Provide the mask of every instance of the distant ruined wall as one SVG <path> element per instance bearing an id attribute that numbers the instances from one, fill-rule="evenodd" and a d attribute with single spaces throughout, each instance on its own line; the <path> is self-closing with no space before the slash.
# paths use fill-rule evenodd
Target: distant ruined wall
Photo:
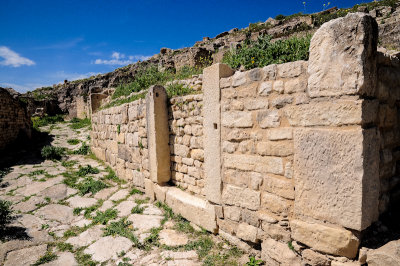
<path id="1" fill-rule="evenodd" d="M 10 144 L 11 144 L 19 137 L 31 137 L 32 123 L 27 113 L 26 107 L 17 99 L 12 97 L 12 96 L 6 89 L 0 88 L 0 150 L 2 150 Z"/>
<path id="2" fill-rule="evenodd" d="M 399 161 L 400 139 L 399 127 L 400 73 L 400 60 L 377 52 L 378 27 L 374 19 L 364 13 L 356 13 L 324 24 L 315 34 L 311 43 L 309 61 L 300 61 L 235 72 L 225 64 L 215 64 L 205 69 L 202 78 L 202 94 L 167 99 L 165 90 L 159 86 L 151 87 L 146 99 L 93 113 L 92 148 L 96 155 L 107 162 L 125 179 L 132 180 L 132 184 L 143 188 L 151 199 L 167 203 L 176 213 L 212 232 L 216 233 L 249 252 L 260 250 L 266 265 L 339 265 L 350 260 L 356 260 L 364 233 L 385 210 L 399 203 L 400 197 Z"/>

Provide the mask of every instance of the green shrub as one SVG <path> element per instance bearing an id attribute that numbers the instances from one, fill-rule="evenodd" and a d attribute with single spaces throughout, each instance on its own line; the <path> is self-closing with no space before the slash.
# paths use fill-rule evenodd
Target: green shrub
<path id="1" fill-rule="evenodd" d="M 86 155 L 88 154 L 90 149 L 89 145 L 86 144 L 86 142 L 84 142 L 80 145 L 82 146 L 76 150 L 75 150 L 72 152 L 73 154 Z"/>
<path id="2" fill-rule="evenodd" d="M 108 209 L 104 212 L 98 211 L 96 212 L 96 216 L 93 217 L 93 223 L 95 224 L 99 224 L 106 225 L 108 221 L 116 218 L 118 213 L 119 212 L 115 209 Z"/>
<path id="3" fill-rule="evenodd" d="M 67 143 L 71 145 L 75 145 L 79 143 L 81 141 L 77 139 L 69 139 L 68 138 Z"/>
<path id="4" fill-rule="evenodd" d="M 94 180 L 93 178 L 89 177 L 90 178 L 86 178 L 83 182 L 81 182 L 76 185 L 77 189 L 79 190 L 81 195 L 86 195 L 84 194 L 90 193 L 94 194 L 103 189 L 107 187 L 108 186 L 104 183 L 98 180 Z"/>
<path id="5" fill-rule="evenodd" d="M 192 89 L 187 87 L 186 85 L 174 83 L 176 84 L 167 85 L 166 89 L 168 97 L 171 98 L 177 96 L 181 96 L 185 95 L 192 94 L 195 92 L 197 92 Z"/>
<path id="6" fill-rule="evenodd" d="M 272 64 L 278 64 L 300 60 L 308 60 L 309 54 L 309 49 L 311 37 L 310 35 L 302 38 L 293 37 L 285 40 L 279 40 L 275 42 L 271 42 L 271 37 L 267 35 L 264 35 L 259 37 L 256 41 L 249 41 L 243 45 L 243 47 L 226 53 L 222 61 L 237 70 L 241 66 L 245 66 L 245 69 L 250 69 L 258 67 L 263 67 Z"/>
<path id="7" fill-rule="evenodd" d="M 144 210 L 143 206 L 142 208 L 139 204 L 137 205 L 136 206 L 132 208 L 131 213 L 134 214 L 142 214 Z"/>
<path id="8" fill-rule="evenodd" d="M 72 124 L 68 125 L 73 129 L 80 129 L 91 125 L 91 120 L 88 118 L 81 119 L 77 118 L 73 118 L 70 122 Z"/>
<path id="9" fill-rule="evenodd" d="M 46 125 L 62 122 L 64 121 L 64 119 L 63 115 L 49 116 L 45 115 L 47 116 L 41 117 L 33 117 L 31 118 L 33 126 L 35 129 L 39 130 L 39 127 L 48 126 Z"/>
<path id="10" fill-rule="evenodd" d="M 13 211 L 11 208 L 11 202 L 2 200 L 0 198 L 0 231 L 4 229 L 6 225 L 12 221 L 14 217 L 13 216 Z"/>
<path id="11" fill-rule="evenodd" d="M 257 260 L 254 256 L 250 256 L 252 257 L 249 257 L 249 261 L 244 265 L 249 266 L 255 266 L 262 265 L 263 263 L 263 261 L 261 260 Z"/>
<path id="12" fill-rule="evenodd" d="M 41 256 L 33 265 L 32 263 L 32 266 L 36 266 L 44 264 L 52 261 L 58 258 L 58 256 L 50 251 L 48 251 L 44 254 L 46 255 Z"/>
<path id="13" fill-rule="evenodd" d="M 48 145 L 42 148 L 41 153 L 42 157 L 46 159 L 53 160 L 60 160 L 65 154 L 65 149 L 61 147 L 50 146 Z"/>
<path id="14" fill-rule="evenodd" d="M 81 177 L 85 176 L 89 174 L 98 174 L 100 172 L 98 168 L 94 167 L 90 166 L 92 165 L 88 165 L 83 167 L 81 166 L 80 165 L 78 172 L 77 170 L 77 175 Z"/>
<path id="15" fill-rule="evenodd" d="M 104 234 L 105 236 L 112 235 L 112 236 L 119 235 L 123 237 L 125 237 L 131 240 L 136 246 L 140 246 L 140 243 L 138 239 L 129 227 L 132 223 L 131 222 L 126 220 L 126 218 L 123 218 L 116 222 L 112 222 L 108 225 L 106 227 L 104 230 Z"/>
<path id="16" fill-rule="evenodd" d="M 277 20 L 283 20 L 287 17 L 281 14 L 279 14 L 274 18 Z"/>

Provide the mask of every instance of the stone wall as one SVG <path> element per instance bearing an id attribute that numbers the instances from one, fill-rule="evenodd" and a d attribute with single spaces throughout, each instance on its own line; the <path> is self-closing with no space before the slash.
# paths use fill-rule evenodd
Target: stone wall
<path id="1" fill-rule="evenodd" d="M 202 102 L 203 98 L 201 94 L 198 95 L 190 95 L 171 99 L 170 103 L 169 114 L 170 147 L 171 155 L 171 160 L 172 182 L 176 185 L 193 193 L 199 195 L 204 195 L 204 177 L 203 164 L 204 160 L 203 139 L 203 123 Z"/>
<path id="2" fill-rule="evenodd" d="M 22 102 L 18 100 L 18 97 L 14 98 L 7 89 L 0 88 L 0 150 L 2 150 L 6 147 L 14 142 L 17 138 L 22 137 L 31 137 L 32 123 L 27 113 L 26 106 Z"/>
<path id="3" fill-rule="evenodd" d="M 149 177 L 148 154 L 146 123 L 146 105 L 144 100 L 139 100 L 134 102 L 120 106 L 114 107 L 97 112 L 92 115 L 92 121 L 91 144 L 93 153 L 100 159 L 106 162 L 114 169 L 119 177 L 132 182 L 135 186 L 144 187 L 144 177 Z"/>
<path id="4" fill-rule="evenodd" d="M 133 184 L 144 188 L 150 199 L 167 203 L 176 213 L 212 232 L 217 233 L 247 251 L 261 254 L 267 265 L 333 265 L 356 260 L 365 231 L 379 219 L 379 215 L 398 202 L 400 193 L 398 161 L 400 145 L 398 107 L 400 92 L 400 74 L 399 59 L 377 53 L 377 23 L 367 14 L 357 13 L 324 24 L 312 38 L 309 61 L 300 61 L 235 72 L 226 65 L 216 64 L 203 70 L 202 94 L 167 99 L 165 90 L 159 86 L 150 88 L 146 99 L 101 111 L 93 115 L 93 149 L 96 154 L 111 164 L 123 178 L 133 179 Z M 141 158 L 137 165 L 143 169 L 139 182 L 134 178 L 130 167 L 133 153 Z M 139 136 L 148 140 L 137 153 Z M 134 140 L 129 142 L 128 134 L 132 134 Z M 120 123 L 121 133 L 116 134 Z"/>

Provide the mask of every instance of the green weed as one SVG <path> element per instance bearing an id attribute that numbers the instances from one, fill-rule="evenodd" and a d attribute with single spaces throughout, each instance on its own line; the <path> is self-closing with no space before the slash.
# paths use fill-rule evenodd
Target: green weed
<path id="1" fill-rule="evenodd" d="M 65 148 L 52 146 L 46 145 L 48 146 L 44 146 L 41 151 L 41 154 L 44 159 L 55 160 L 61 160 L 61 159 L 65 154 Z"/>
<path id="2" fill-rule="evenodd" d="M 119 212 L 115 209 L 108 209 L 104 212 L 98 211 L 96 212 L 96 216 L 93 217 L 93 224 L 99 224 L 106 225 L 108 221 L 116 218 L 118 213 Z"/>
<path id="3" fill-rule="evenodd" d="M 70 122 L 72 124 L 68 125 L 70 126 L 70 128 L 77 130 L 75 129 L 79 129 L 87 127 L 91 125 L 91 120 L 88 118 L 81 119 L 77 118 L 73 118 Z"/>
<path id="4" fill-rule="evenodd" d="M 81 140 L 75 139 L 68 139 L 67 142 L 68 144 L 73 145 L 77 145 L 80 141 Z"/>

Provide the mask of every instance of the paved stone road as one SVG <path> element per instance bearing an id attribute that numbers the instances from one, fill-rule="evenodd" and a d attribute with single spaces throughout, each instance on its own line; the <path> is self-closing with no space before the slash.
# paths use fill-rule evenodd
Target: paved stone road
<path id="1" fill-rule="evenodd" d="M 1 180 L 0 199 L 11 201 L 17 217 L 8 228 L 8 232 L 2 239 L 0 246 L 0 263 L 7 266 L 39 264 L 50 265 L 90 265 L 100 263 L 107 265 L 160 265 L 243 264 L 247 259 L 246 255 L 215 236 L 209 234 L 171 213 L 167 206 L 159 204 L 150 204 L 144 194 L 122 182 L 100 161 L 90 156 L 75 154 L 69 154 L 61 161 L 40 160 L 35 163 L 12 166 L 12 171 Z M 55 137 L 51 145 L 64 147 L 72 151 L 78 150 L 82 142 L 88 142 L 88 128 L 72 130 L 67 122 L 41 128 Z M 71 139 L 76 139 L 80 142 L 74 145 Z"/>

